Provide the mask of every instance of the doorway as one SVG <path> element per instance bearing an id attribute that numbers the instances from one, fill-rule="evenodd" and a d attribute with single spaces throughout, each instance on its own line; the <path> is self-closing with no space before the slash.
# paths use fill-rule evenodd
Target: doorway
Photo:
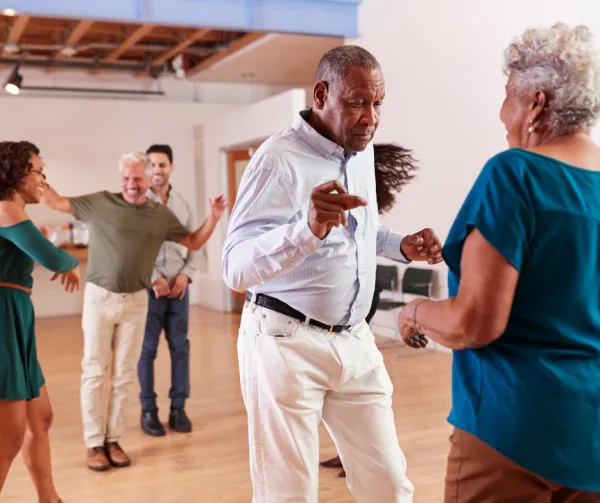
<path id="1" fill-rule="evenodd" d="M 260 146 L 262 142 L 258 142 L 243 148 L 230 149 L 226 152 L 227 158 L 228 211 L 230 216 L 234 207 L 240 183 L 245 170 L 253 154 Z M 231 290 L 231 308 L 232 312 L 238 313 L 242 312 L 245 299 L 246 291 L 237 291 Z"/>

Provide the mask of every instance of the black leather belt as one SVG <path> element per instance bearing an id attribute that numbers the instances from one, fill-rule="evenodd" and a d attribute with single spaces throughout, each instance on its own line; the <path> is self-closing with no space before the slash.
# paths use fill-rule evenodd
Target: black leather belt
<path id="1" fill-rule="evenodd" d="M 303 314 L 285 303 L 273 297 L 262 294 L 257 294 L 255 300 L 255 304 L 266 308 L 298 320 L 304 322 L 307 317 Z M 313 319 L 310 319 L 309 324 L 326 330 L 331 333 L 338 333 L 351 328 L 351 325 L 327 325 Z M 248 291 L 245 297 L 247 301 L 252 301 L 252 294 Z"/>

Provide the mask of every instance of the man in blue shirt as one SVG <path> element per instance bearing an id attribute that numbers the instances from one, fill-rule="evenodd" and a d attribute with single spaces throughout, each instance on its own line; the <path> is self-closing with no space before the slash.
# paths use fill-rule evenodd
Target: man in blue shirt
<path id="1" fill-rule="evenodd" d="M 248 291 L 238 339 L 238 350 L 242 392 L 249 419 L 250 457 L 255 503 L 278 501 L 318 502 L 318 426 L 322 418 L 334 439 L 346 471 L 349 489 L 358 502 L 412 503 L 413 486 L 407 478 L 405 456 L 399 448 L 391 404 L 392 385 L 365 318 L 370 309 L 375 280 L 376 254 L 403 263 L 419 259 L 433 264 L 441 261 L 441 244 L 430 228 L 412 235 L 398 234 L 378 224 L 372 140 L 377 127 L 386 88 L 378 61 L 367 51 L 355 46 L 342 46 L 325 53 L 318 66 L 313 108 L 300 113 L 293 126 L 269 138 L 253 156 L 243 176 L 223 252 L 223 278 L 231 290 Z"/>

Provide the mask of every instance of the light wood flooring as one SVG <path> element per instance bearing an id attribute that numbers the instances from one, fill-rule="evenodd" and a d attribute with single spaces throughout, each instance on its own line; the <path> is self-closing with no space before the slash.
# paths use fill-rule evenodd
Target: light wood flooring
<path id="1" fill-rule="evenodd" d="M 144 435 L 139 428 L 138 385 L 130 403 L 126 434 L 121 443 L 134 460 L 131 467 L 97 474 L 86 468 L 81 430 L 79 399 L 80 368 L 82 341 L 79 317 L 42 319 L 37 322 L 38 348 L 54 412 L 54 423 L 51 436 L 54 474 L 59 492 L 67 503 L 251 503 L 251 486 L 249 476 L 246 419 L 239 388 L 236 348 L 238 317 L 193 307 L 190 328 L 191 350 L 191 397 L 186 408 L 195 428 L 191 434 L 169 433 L 166 437 L 154 438 Z M 408 476 L 416 486 L 415 503 L 442 503 L 443 483 L 450 428 L 446 420 L 450 402 L 450 355 L 427 350 L 419 351 L 393 346 L 382 349 L 387 367 L 395 386 L 394 407 L 400 443 L 408 462 Z M 0 498 L 1 503 L 25 503 L 38 501 L 20 455 L 13 465 Z M 156 365 L 156 377 L 161 419 L 166 422 L 169 406 L 170 364 L 167 345 L 162 338 Z M 338 469 L 320 469 L 320 503 L 353 502 L 343 480 L 337 477 Z M 336 454 L 331 439 L 323 427 L 321 437 L 321 460 Z"/>

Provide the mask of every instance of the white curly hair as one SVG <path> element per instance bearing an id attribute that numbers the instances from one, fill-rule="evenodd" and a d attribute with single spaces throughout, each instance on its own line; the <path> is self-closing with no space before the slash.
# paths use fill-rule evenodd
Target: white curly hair
<path id="1" fill-rule="evenodd" d="M 538 91 L 543 91 L 547 98 L 547 103 L 544 111 L 539 119 L 541 123 L 553 130 L 556 135 L 567 134 L 582 128 L 591 128 L 596 124 L 600 111 L 600 59 L 590 31 L 586 26 L 577 26 L 572 28 L 565 24 L 559 23 L 549 28 L 530 28 L 508 46 L 505 52 L 504 72 L 511 79 L 520 95 L 532 95 Z"/>
<path id="2" fill-rule="evenodd" d="M 119 164 L 119 172 L 122 172 L 127 165 L 145 164 L 145 173 L 149 178 L 152 174 L 152 167 L 149 160 L 148 156 L 144 152 L 140 151 L 135 151 L 123 155 L 120 159 Z"/>

